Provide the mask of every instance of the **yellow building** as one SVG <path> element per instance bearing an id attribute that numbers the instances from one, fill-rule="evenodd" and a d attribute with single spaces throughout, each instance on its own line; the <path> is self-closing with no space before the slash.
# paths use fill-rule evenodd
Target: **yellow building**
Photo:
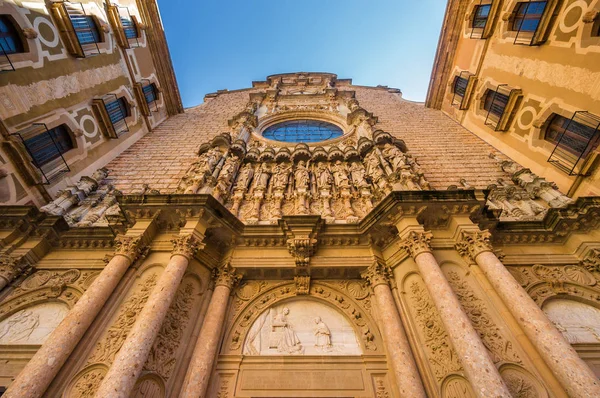
<path id="1" fill-rule="evenodd" d="M 63 77 L 78 89 L 78 100 L 67 95 L 4 119 L 2 194 L 6 205 L 0 207 L 0 381 L 6 397 L 509 397 L 600 397 L 600 198 L 580 193 L 573 199 L 538 174 L 523 156 L 489 143 L 446 115 L 451 68 L 435 67 L 428 105 L 404 100 L 398 88 L 360 86 L 330 73 L 299 72 L 273 75 L 244 89 L 207 94 L 203 104 L 182 111 L 155 3 L 141 0 L 128 6 L 126 18 L 115 3 L 104 9 L 92 2 L 82 5 L 94 15 L 70 14 L 71 4 L 41 4 L 32 23 L 30 50 L 57 31 L 61 58 L 42 65 L 37 73 L 26 73 L 16 54 L 10 60 L 15 70 L 1 75 L 13 98 L 27 98 L 28 89 L 53 85 L 54 61 L 78 69 Z M 75 60 L 66 48 L 88 38 L 90 20 L 103 34 L 101 55 Z M 115 78 L 89 88 L 74 74 L 97 70 L 102 62 L 112 66 Z M 452 47 L 458 31 L 455 3 L 450 3 L 440 47 Z M 33 145 L 44 137 L 71 137 L 72 147 Z M 127 102 L 118 119 L 104 96 L 111 93 Z M 61 23 L 86 21 L 87 31 L 65 29 Z M 31 9 L 8 2 L 13 13 L 30 17 Z M 42 132 L 30 130 L 37 121 L 47 123 Z M 154 84 L 156 99 L 142 78 Z M 52 130 L 64 123 L 67 135 Z M 586 176 L 578 189 L 592 186 Z"/>
<path id="2" fill-rule="evenodd" d="M 488 1 L 465 1 L 449 1 L 432 74 L 426 105 L 441 110 L 484 140 L 540 176 L 556 183 L 560 189 L 571 197 L 600 195 L 600 181 L 598 147 L 600 140 L 600 73 L 597 67 L 600 50 L 600 5 L 595 1 Z"/>

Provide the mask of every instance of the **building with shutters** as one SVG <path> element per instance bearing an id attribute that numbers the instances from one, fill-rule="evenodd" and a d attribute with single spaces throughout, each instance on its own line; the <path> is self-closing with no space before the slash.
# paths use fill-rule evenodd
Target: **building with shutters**
<path id="1" fill-rule="evenodd" d="M 80 102 L 90 115 L 81 122 L 82 135 L 70 150 L 68 144 L 76 108 L 61 107 L 41 116 L 25 110 L 14 120 L 46 121 L 47 130 L 4 120 L 5 135 L 2 148 L 6 166 L 0 185 L 9 181 L 10 197 L 0 209 L 0 381 L 6 397 L 491 397 L 587 397 L 600 395 L 600 287 L 600 198 L 583 195 L 568 196 L 558 186 L 523 166 L 524 156 L 512 157 L 457 122 L 446 111 L 403 99 L 399 88 L 359 86 L 332 73 L 297 72 L 269 76 L 240 90 L 223 90 L 206 95 L 203 104 L 181 111 L 173 76 L 153 1 L 138 1 L 128 9 L 143 44 L 133 49 L 117 48 L 131 64 L 119 62 L 123 92 L 135 94 L 122 101 L 94 95 Z M 85 148 L 87 119 L 106 134 L 81 158 L 67 156 L 75 148 Z M 106 40 L 130 28 L 108 6 L 95 22 L 108 20 Z M 156 69 L 156 91 L 136 83 L 126 65 L 141 67 Z M 63 10 L 75 28 L 88 16 L 71 16 L 71 5 Z M 78 42 L 97 39 L 94 32 L 83 34 L 72 28 Z M 51 161 L 69 168 L 57 174 L 43 168 Z M 42 184 L 27 183 L 23 173 L 49 178 Z M 154 103 L 159 109 L 145 119 L 141 104 Z M 31 84 L 10 83 L 18 97 Z M 49 8 L 44 15 L 52 26 L 60 19 Z M 68 122 L 62 131 L 49 121 L 62 117 Z M 116 118 L 126 110 L 139 124 Z M 453 10 L 451 1 L 443 32 L 447 32 Z M 49 150 L 49 136 L 61 161 Z M 25 9 L 12 5 L 20 15 L 29 15 Z"/>

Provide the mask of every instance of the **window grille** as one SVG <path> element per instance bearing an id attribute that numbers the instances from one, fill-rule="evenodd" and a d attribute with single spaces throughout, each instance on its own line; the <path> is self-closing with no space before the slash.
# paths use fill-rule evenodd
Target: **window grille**
<path id="1" fill-rule="evenodd" d="M 78 2 L 70 2 L 65 1 L 53 3 L 51 9 L 68 51 L 74 56 L 79 58 L 83 58 L 100 54 L 100 50 L 98 43 L 102 41 L 102 38 L 94 17 L 86 14 L 83 4 Z"/>
<path id="2" fill-rule="evenodd" d="M 73 142 L 65 125 L 61 125 L 49 130 L 45 124 L 41 123 L 36 123 L 28 128 L 12 134 L 18 136 L 28 153 L 34 166 L 40 170 L 43 178 L 42 184 L 49 184 L 57 179 L 61 174 L 71 171 L 63 156 L 64 153 L 74 148 Z"/>
<path id="3" fill-rule="evenodd" d="M 459 75 L 455 77 L 453 84 L 453 96 L 451 105 L 461 110 L 467 109 L 471 91 L 474 86 L 475 76 L 471 73 L 467 71 L 462 71 Z"/>
<path id="4" fill-rule="evenodd" d="M 153 104 L 154 106 L 154 111 L 156 112 L 158 111 L 158 107 L 156 102 L 158 95 L 155 83 L 150 83 L 149 79 L 142 79 L 142 91 L 146 102 L 149 106 Z"/>
<path id="5" fill-rule="evenodd" d="M 24 52 L 23 44 L 14 24 L 8 16 L 4 15 L 0 15 L 0 72 L 11 71 L 15 70 L 13 63 L 10 59 L 9 55 Z"/>
<path id="6" fill-rule="evenodd" d="M 487 111 L 486 119 L 484 124 L 490 126 L 496 131 L 502 131 L 507 129 L 510 119 L 512 113 L 515 108 L 517 101 L 521 94 L 521 90 L 511 88 L 506 84 L 501 84 L 494 90 L 488 89 L 485 94 L 484 104 L 483 108 Z"/>
<path id="7" fill-rule="evenodd" d="M 545 139 L 556 144 L 551 154 L 548 159 L 549 162 L 570 175 L 586 175 L 590 173 L 584 170 L 585 163 L 589 155 L 597 148 L 600 141 L 600 117 L 592 114 L 586 111 L 578 111 L 569 119 L 556 114 L 546 129 Z"/>
<path id="8" fill-rule="evenodd" d="M 92 101 L 94 111 L 106 134 L 110 138 L 117 138 L 129 131 L 126 119 L 128 115 L 128 106 L 126 100 L 122 97 L 117 97 L 116 94 L 110 94 Z"/>
<path id="9" fill-rule="evenodd" d="M 119 6 L 117 8 L 119 16 L 119 19 L 124 35 L 129 47 L 139 47 L 139 43 L 138 38 L 139 34 L 138 29 L 136 22 L 134 18 L 130 13 L 128 7 L 123 7 Z"/>
<path id="10" fill-rule="evenodd" d="M 475 39 L 480 39 L 484 38 L 484 32 L 488 24 L 492 7 L 492 4 L 484 4 L 483 1 L 485 0 L 480 0 L 479 4 L 475 6 L 473 13 L 473 18 L 471 22 L 471 31 L 470 38 Z"/>
<path id="11" fill-rule="evenodd" d="M 536 43 L 535 38 L 539 36 L 538 33 L 542 24 L 541 21 L 547 6 L 547 1 L 529 1 L 527 2 L 520 2 L 516 5 L 511 29 L 516 32 L 514 44 L 528 45 L 541 44 L 540 40 Z"/>

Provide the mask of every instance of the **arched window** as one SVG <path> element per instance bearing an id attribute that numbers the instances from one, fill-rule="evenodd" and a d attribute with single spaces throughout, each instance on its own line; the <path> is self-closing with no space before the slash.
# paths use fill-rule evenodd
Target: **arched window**
<path id="1" fill-rule="evenodd" d="M 1 49 L 4 54 L 11 54 L 20 53 L 24 52 L 24 47 L 20 36 L 14 23 L 11 18 L 7 15 L 0 15 L 0 45 Z"/>
<path id="2" fill-rule="evenodd" d="M 39 134 L 25 140 L 25 144 L 37 167 L 41 167 L 60 157 L 61 155 L 74 148 L 74 145 L 67 128 L 65 125 L 61 125 L 49 130 L 45 133 Z"/>
<path id="3" fill-rule="evenodd" d="M 263 132 L 263 136 L 269 139 L 287 142 L 301 142 L 306 143 L 317 142 L 332 139 L 343 135 L 343 131 L 338 127 L 330 123 L 320 121 L 303 119 L 301 120 L 293 120 L 280 123 L 269 127 Z"/>
<path id="4" fill-rule="evenodd" d="M 537 29 L 546 7 L 547 1 L 532 1 L 528 2 L 518 2 L 515 9 L 515 16 L 512 25 L 512 31 L 535 32 Z"/>

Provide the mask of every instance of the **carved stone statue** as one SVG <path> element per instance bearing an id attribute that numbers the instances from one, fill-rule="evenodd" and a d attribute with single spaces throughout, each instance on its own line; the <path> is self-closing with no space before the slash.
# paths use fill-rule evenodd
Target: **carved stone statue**
<path id="1" fill-rule="evenodd" d="M 246 163 L 239 172 L 237 180 L 236 190 L 246 190 L 251 180 L 254 175 L 254 169 L 251 163 Z"/>
<path id="2" fill-rule="evenodd" d="M 282 311 L 274 316 L 272 322 L 272 329 L 273 337 L 272 344 L 275 345 L 279 352 L 290 354 L 303 354 L 303 347 L 298 337 L 287 321 L 287 315 L 289 314 L 289 310 L 286 306 Z"/>
<path id="3" fill-rule="evenodd" d="M 308 188 L 309 178 L 309 172 L 305 162 L 301 160 L 296 167 L 294 172 L 295 184 L 295 189 L 302 189 L 306 190 Z"/>
<path id="4" fill-rule="evenodd" d="M 265 190 L 267 189 L 269 181 L 271 174 L 271 172 L 267 163 L 263 163 L 260 168 L 256 172 L 254 180 L 254 189 Z"/>
<path id="5" fill-rule="evenodd" d="M 380 165 L 380 162 L 375 151 L 371 151 L 371 153 L 365 157 L 366 167 L 366 171 L 367 175 L 371 178 L 374 184 L 379 187 L 381 186 L 381 182 L 385 177 L 384 173 Z"/>
<path id="6" fill-rule="evenodd" d="M 273 173 L 272 186 L 275 189 L 283 190 L 287 187 L 289 176 L 291 169 L 291 165 L 281 163 L 276 165 L 273 169 Z"/>
<path id="7" fill-rule="evenodd" d="M 398 171 L 401 167 L 406 165 L 404 153 L 397 147 L 394 144 L 386 143 L 382 151 L 383 156 L 391 165 L 394 172 Z"/>
<path id="8" fill-rule="evenodd" d="M 333 178 L 335 183 L 336 187 L 341 188 L 345 188 L 349 187 L 349 180 L 346 165 L 342 161 L 338 160 L 332 167 Z"/>
<path id="9" fill-rule="evenodd" d="M 324 162 L 318 162 L 315 173 L 317 178 L 317 182 L 319 189 L 328 189 L 331 185 L 333 179 L 330 171 L 328 165 Z"/>
<path id="10" fill-rule="evenodd" d="M 331 334 L 330 330 L 326 324 L 322 320 L 318 315 L 314 320 L 316 325 L 314 333 L 315 337 L 315 347 L 323 350 L 327 350 L 332 347 L 331 338 Z"/>
<path id="11" fill-rule="evenodd" d="M 350 172 L 352 180 L 352 184 L 358 189 L 363 188 L 369 186 L 365 179 L 365 175 L 366 171 L 364 166 L 359 162 L 352 162 L 350 166 Z"/>

